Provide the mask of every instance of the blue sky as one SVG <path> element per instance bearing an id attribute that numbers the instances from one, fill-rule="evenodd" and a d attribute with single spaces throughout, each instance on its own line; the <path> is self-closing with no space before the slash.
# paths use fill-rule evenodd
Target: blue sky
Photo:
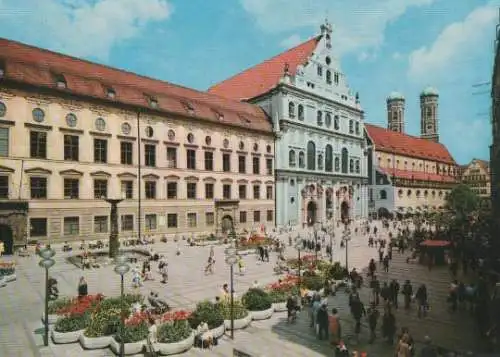
<path id="1" fill-rule="evenodd" d="M 406 115 L 406 132 L 419 135 L 419 92 L 430 84 L 440 91 L 440 136 L 458 162 L 464 163 L 475 157 L 488 159 L 488 146 L 491 142 L 489 85 L 492 69 L 495 27 L 499 20 L 498 10 L 500 0 L 258 0 L 44 0 L 42 8 L 38 0 L 0 0 L 0 36 L 55 50 L 201 90 L 317 34 L 322 21 L 327 17 L 334 26 L 333 47 L 342 60 L 342 67 L 352 88 L 359 91 L 367 122 L 386 125 L 385 98 L 389 92 L 396 90 L 404 94 L 407 100 Z"/>

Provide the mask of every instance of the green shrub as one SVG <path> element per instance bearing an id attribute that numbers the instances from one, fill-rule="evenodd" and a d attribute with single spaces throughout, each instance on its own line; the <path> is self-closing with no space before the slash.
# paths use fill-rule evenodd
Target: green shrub
<path id="1" fill-rule="evenodd" d="M 244 306 L 250 311 L 261 311 L 265 310 L 270 309 L 272 305 L 272 301 L 270 295 L 265 291 L 261 289 L 255 288 L 250 288 L 243 296 L 242 301 Z"/>
<path id="2" fill-rule="evenodd" d="M 147 321 L 143 321 L 139 323 L 131 325 L 127 325 L 123 326 L 120 322 L 117 332 L 114 336 L 115 340 L 120 343 L 120 342 L 129 343 L 138 342 L 147 339 L 149 332 L 149 327 Z"/>
<path id="3" fill-rule="evenodd" d="M 303 286 L 307 289 L 311 290 L 318 291 L 324 286 L 324 280 L 319 276 L 304 276 L 302 279 L 302 286 Z"/>
<path id="4" fill-rule="evenodd" d="M 176 321 L 167 322 L 159 326 L 157 336 L 158 342 L 163 343 L 173 343 L 181 341 L 186 339 L 191 336 L 192 330 L 190 325 L 187 320 L 174 320 Z"/>
<path id="5" fill-rule="evenodd" d="M 234 301 L 233 306 L 233 311 L 234 311 L 233 315 L 234 319 L 240 319 L 244 318 L 248 316 L 248 311 L 243 304 L 239 301 Z M 220 304 L 220 308 L 221 307 L 224 320 L 230 320 L 231 318 L 231 305 L 229 302 L 225 302 Z"/>
<path id="6" fill-rule="evenodd" d="M 121 297 L 108 297 L 103 300 L 99 305 L 99 309 L 102 310 L 114 309 L 121 306 L 122 302 Z M 123 298 L 124 309 L 129 309 L 133 304 L 138 303 L 142 304 L 145 298 L 140 294 L 125 294 Z"/>
<path id="7" fill-rule="evenodd" d="M 268 291 L 268 293 L 271 299 L 272 303 L 277 303 L 286 302 L 288 298 L 289 295 L 291 295 L 291 293 L 276 289 L 272 289 Z"/>
<path id="8" fill-rule="evenodd" d="M 84 333 L 88 337 L 94 337 L 109 336 L 114 334 L 117 332 L 121 322 L 120 314 L 121 310 L 120 307 L 113 307 L 115 308 L 100 309 L 91 315 L 90 322 Z"/>
<path id="9" fill-rule="evenodd" d="M 59 317 L 55 323 L 54 330 L 58 332 L 73 332 L 85 329 L 89 325 L 90 321 L 90 315 L 88 312 L 81 314 L 73 314 Z"/>
<path id="10" fill-rule="evenodd" d="M 49 302 L 48 311 L 49 314 L 55 314 L 60 310 L 63 308 L 69 307 L 72 303 L 72 299 L 68 297 L 62 297 L 55 300 Z"/>
<path id="11" fill-rule="evenodd" d="M 209 329 L 220 327 L 224 323 L 224 319 L 221 307 L 216 305 L 210 301 L 206 300 L 198 303 L 196 308 L 191 315 L 188 320 L 190 325 L 192 329 L 195 329 L 203 322 L 207 323 Z"/>

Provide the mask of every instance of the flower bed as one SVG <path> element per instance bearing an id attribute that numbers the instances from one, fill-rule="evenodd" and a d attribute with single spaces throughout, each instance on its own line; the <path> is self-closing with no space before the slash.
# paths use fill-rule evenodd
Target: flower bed
<path id="1" fill-rule="evenodd" d="M 246 327 L 251 323 L 252 317 L 248 310 L 245 307 L 238 299 L 233 302 L 233 329 L 242 329 Z M 222 313 L 224 318 L 224 322 L 226 329 L 231 329 L 231 305 L 228 301 L 221 304 Z"/>
<path id="2" fill-rule="evenodd" d="M 15 274 L 15 262 L 0 262 L 0 275 L 6 276 Z"/>
<path id="3" fill-rule="evenodd" d="M 157 341 L 154 345 L 154 349 L 163 355 L 170 355 L 184 352 L 190 349 L 194 343 L 194 334 L 188 320 L 191 314 L 190 312 L 183 310 L 178 310 L 180 311 L 168 312 L 160 317 L 160 327 L 158 328 Z"/>
<path id="4" fill-rule="evenodd" d="M 137 354 L 141 352 L 149 334 L 148 315 L 144 312 L 137 312 L 128 317 L 123 325 L 120 322 L 117 332 L 113 336 L 110 343 L 110 346 L 113 352 L 118 353 L 120 352 L 120 345 L 123 341 L 126 355 Z"/>
<path id="5" fill-rule="evenodd" d="M 315 255 L 309 254 L 311 255 L 302 255 L 300 261 L 301 269 L 305 269 L 310 267 L 315 264 L 314 263 L 316 259 Z M 298 269 L 299 263 L 299 259 L 297 258 L 289 258 L 291 259 L 287 259 L 286 263 L 289 268 L 294 269 Z"/>
<path id="6" fill-rule="evenodd" d="M 255 288 L 251 288 L 243 295 L 242 302 L 245 307 L 250 311 L 253 320 L 261 320 L 266 319 L 270 317 L 274 311 L 272 307 L 272 301 L 270 296 L 265 290 Z"/>
<path id="7" fill-rule="evenodd" d="M 272 302 L 272 306 L 275 312 L 281 312 L 287 310 L 286 306 L 286 302 L 289 296 L 296 295 L 300 294 L 297 287 L 298 277 L 288 275 L 283 279 L 277 282 L 267 285 L 266 290 L 270 297 Z"/>
<path id="8" fill-rule="evenodd" d="M 209 329 L 214 329 L 219 327 L 224 324 L 224 318 L 222 313 L 222 309 L 215 304 L 207 300 L 198 303 L 196 308 L 188 318 L 189 323 L 192 329 L 195 329 L 203 322 L 207 323 Z"/>

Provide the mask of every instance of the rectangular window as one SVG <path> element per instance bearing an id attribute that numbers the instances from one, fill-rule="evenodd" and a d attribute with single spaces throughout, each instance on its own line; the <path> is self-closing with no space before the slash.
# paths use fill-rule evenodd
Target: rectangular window
<path id="1" fill-rule="evenodd" d="M 126 165 L 132 165 L 133 163 L 133 143 L 125 141 L 121 141 L 120 144 L 120 160 L 121 164 Z"/>
<path id="2" fill-rule="evenodd" d="M 64 160 L 67 161 L 78 161 L 79 159 L 79 137 L 75 135 L 64 135 Z"/>
<path id="3" fill-rule="evenodd" d="M 144 147 L 145 162 L 145 166 L 152 167 L 156 167 L 156 145 L 146 144 Z"/>
<path id="4" fill-rule="evenodd" d="M 239 218 L 240 223 L 246 223 L 247 221 L 247 212 L 245 211 L 240 211 L 239 214 L 240 217 Z"/>
<path id="5" fill-rule="evenodd" d="M 214 184 L 212 183 L 206 183 L 205 186 L 205 198 L 208 199 L 213 199 L 214 197 Z"/>
<path id="6" fill-rule="evenodd" d="M 207 227 L 208 226 L 213 226 L 214 224 L 214 212 L 206 212 L 205 217 Z"/>
<path id="7" fill-rule="evenodd" d="M 246 192 L 247 186 L 245 185 L 239 185 L 238 189 L 239 193 L 239 199 L 246 199 Z"/>
<path id="8" fill-rule="evenodd" d="M 253 198 L 256 199 L 260 199 L 260 185 L 254 185 L 253 188 Z"/>
<path id="9" fill-rule="evenodd" d="M 47 222 L 47 218 L 30 218 L 29 223 L 30 221 L 30 237 L 46 237 L 47 235 L 47 226 L 48 226 Z"/>
<path id="10" fill-rule="evenodd" d="M 30 197 L 33 199 L 47 199 L 47 178 L 43 177 L 30 177 Z"/>
<path id="11" fill-rule="evenodd" d="M 8 199 L 9 197 L 9 177 L 7 176 L 0 176 L 0 199 Z"/>
<path id="12" fill-rule="evenodd" d="M 177 228 L 178 224 L 177 214 L 173 213 L 169 213 L 168 215 L 167 213 L 167 228 Z"/>
<path id="13" fill-rule="evenodd" d="M 121 218 L 121 231 L 133 231 L 134 227 L 134 216 L 130 214 L 126 214 L 128 215 L 122 215 Z"/>
<path id="14" fill-rule="evenodd" d="M 177 182 L 167 182 L 167 199 L 177 199 Z"/>
<path id="15" fill-rule="evenodd" d="M 94 180 L 94 198 L 97 199 L 107 198 L 108 188 L 108 181 L 106 180 L 105 180 L 98 179 Z"/>
<path id="16" fill-rule="evenodd" d="M 103 139 L 94 139 L 94 162 L 99 163 L 107 163 L 107 140 Z"/>
<path id="17" fill-rule="evenodd" d="M 186 158 L 187 156 L 186 162 L 187 160 L 186 165 L 187 169 L 196 170 L 196 151 L 191 149 L 187 149 L 189 150 L 186 150 Z"/>
<path id="18" fill-rule="evenodd" d="M 272 222 L 274 217 L 273 216 L 273 210 L 267 210 L 266 215 L 267 220 L 268 222 Z"/>
<path id="19" fill-rule="evenodd" d="M 253 174 L 260 174 L 260 158 L 256 156 L 254 156 L 252 160 L 253 164 Z"/>
<path id="20" fill-rule="evenodd" d="M 64 236 L 72 236 L 79 235 L 79 217 L 64 217 Z"/>
<path id="21" fill-rule="evenodd" d="M 213 152 L 209 151 L 205 151 L 204 154 L 205 170 L 209 171 L 213 171 Z"/>
<path id="22" fill-rule="evenodd" d="M 127 199 L 132 199 L 133 197 L 133 181 L 128 180 L 125 180 L 121 181 L 121 188 L 122 196 L 123 196 Z"/>
<path id="23" fill-rule="evenodd" d="M 189 228 L 193 228 L 197 226 L 197 217 L 196 213 L 188 213 L 187 216 L 187 220 L 188 226 Z"/>
<path id="24" fill-rule="evenodd" d="M 173 147 L 167 147 L 167 168 L 177 168 L 177 149 Z"/>
<path id="25" fill-rule="evenodd" d="M 107 233 L 108 231 L 108 216 L 94 216 L 94 233 Z"/>
<path id="26" fill-rule="evenodd" d="M 273 175 L 273 160 L 271 158 L 267 158 L 266 161 L 266 174 L 270 176 Z"/>
<path id="27" fill-rule="evenodd" d="M 187 199 L 195 199 L 197 198 L 196 191 L 197 186 L 196 183 L 190 182 L 188 182 L 187 185 Z"/>
<path id="28" fill-rule="evenodd" d="M 355 131 L 356 135 L 360 135 L 360 125 L 357 121 L 355 124 Z"/>
<path id="29" fill-rule="evenodd" d="M 79 180 L 77 179 L 73 179 L 65 178 L 64 181 L 64 199 L 78 199 L 79 197 Z"/>
<path id="30" fill-rule="evenodd" d="M 0 157 L 7 157 L 9 154 L 9 128 L 1 127 L 0 128 Z"/>
<path id="31" fill-rule="evenodd" d="M 246 157 L 242 155 L 239 155 L 238 158 L 238 172 L 241 173 L 246 173 Z"/>
<path id="32" fill-rule="evenodd" d="M 231 185 L 229 184 L 224 184 L 223 187 L 223 199 L 231 199 Z"/>
<path id="33" fill-rule="evenodd" d="M 47 134 L 48 133 L 44 132 L 30 131 L 30 158 L 37 158 L 46 159 L 47 155 Z"/>
<path id="34" fill-rule="evenodd" d="M 223 171 L 226 172 L 230 172 L 231 168 L 230 161 L 230 154 L 225 153 L 222 155 L 223 167 Z"/>
<path id="35" fill-rule="evenodd" d="M 157 215 L 155 214 L 146 214 L 145 217 L 145 227 L 146 231 L 150 231 L 158 229 L 157 228 Z"/>
<path id="36" fill-rule="evenodd" d="M 154 181 L 146 181 L 145 184 L 145 198 L 148 199 L 156 199 L 156 182 Z"/>
<path id="37" fill-rule="evenodd" d="M 270 186 L 266 186 L 266 199 L 271 200 L 273 199 L 273 186 L 268 185 Z"/>
<path id="38" fill-rule="evenodd" d="M 253 221 L 256 222 L 260 222 L 260 211 L 254 211 L 253 214 Z"/>

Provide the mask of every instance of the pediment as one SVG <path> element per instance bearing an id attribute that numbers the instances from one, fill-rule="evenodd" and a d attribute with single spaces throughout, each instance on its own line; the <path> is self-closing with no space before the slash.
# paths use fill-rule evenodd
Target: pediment
<path id="1" fill-rule="evenodd" d="M 143 175 L 142 178 L 148 180 L 157 180 L 161 177 L 160 176 L 153 174 L 145 174 L 147 175 Z"/>
<path id="2" fill-rule="evenodd" d="M 79 171 L 71 169 L 67 170 L 63 170 L 58 173 L 62 176 L 83 176 L 83 173 Z"/>
<path id="3" fill-rule="evenodd" d="M 15 170 L 11 168 L 5 166 L 1 166 L 0 164 L 0 172 L 5 173 L 14 173 Z"/>
<path id="4" fill-rule="evenodd" d="M 98 171 L 90 173 L 90 176 L 95 177 L 111 177 L 111 174 L 108 173 L 103 171 Z"/>
<path id="5" fill-rule="evenodd" d="M 213 183 L 216 182 L 216 179 L 212 177 L 207 177 L 202 180 L 205 182 Z"/>
<path id="6" fill-rule="evenodd" d="M 137 178 L 137 175 L 132 173 L 126 172 L 122 172 L 124 173 L 117 174 L 117 177 L 122 178 Z"/>
<path id="7" fill-rule="evenodd" d="M 245 179 L 241 179 L 236 182 L 239 184 L 247 184 L 248 182 L 249 181 Z"/>
<path id="8" fill-rule="evenodd" d="M 164 177 L 166 180 L 175 181 L 179 180 L 180 178 L 179 176 L 175 175 L 169 175 Z"/>
<path id="9" fill-rule="evenodd" d="M 266 181 L 265 184 L 268 185 L 272 185 L 275 183 L 272 181 Z"/>
<path id="10" fill-rule="evenodd" d="M 260 184 L 263 182 L 259 180 L 254 180 L 250 183 L 255 184 Z"/>
<path id="11" fill-rule="evenodd" d="M 25 173 L 30 174 L 41 174 L 48 175 L 52 174 L 52 171 L 50 170 L 39 167 L 35 167 L 35 168 L 26 169 L 25 172 Z"/>
<path id="12" fill-rule="evenodd" d="M 224 183 L 232 183 L 233 181 L 232 179 L 226 178 L 224 179 L 222 179 L 221 182 Z"/>
<path id="13" fill-rule="evenodd" d="M 199 181 L 199 178 L 195 176 L 189 176 L 184 178 L 186 179 L 184 180 L 189 181 Z"/>

